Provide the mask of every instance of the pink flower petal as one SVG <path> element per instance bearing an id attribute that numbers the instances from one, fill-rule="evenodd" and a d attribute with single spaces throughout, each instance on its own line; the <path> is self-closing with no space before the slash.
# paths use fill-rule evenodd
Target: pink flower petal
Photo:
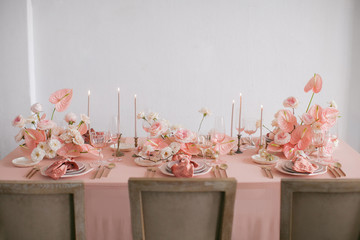
<path id="1" fill-rule="evenodd" d="M 181 143 L 181 145 L 180 149 L 185 153 L 189 155 L 196 155 L 200 153 L 200 151 L 197 147 L 196 144 L 192 143 Z"/>
<path id="2" fill-rule="evenodd" d="M 57 152 L 58 155 L 65 157 L 79 157 L 82 151 L 82 149 L 79 145 L 71 144 L 73 143 L 68 143 L 61 147 Z"/>
<path id="3" fill-rule="evenodd" d="M 44 131 L 40 131 L 33 129 L 26 129 L 25 132 L 24 136 L 26 145 L 31 150 L 35 148 L 39 142 L 43 142 L 46 140 L 45 133 Z"/>
<path id="4" fill-rule="evenodd" d="M 56 111 L 61 112 L 65 111 L 68 107 L 70 105 L 73 93 L 73 90 L 71 89 L 62 89 L 55 92 L 50 96 L 49 100 L 51 103 L 55 104 Z"/>
<path id="5" fill-rule="evenodd" d="M 304 88 L 304 91 L 307 92 L 311 90 L 313 90 L 314 93 L 319 93 L 321 91 L 322 85 L 322 79 L 320 75 L 319 74 L 315 74 L 308 82 Z"/>
<path id="6" fill-rule="evenodd" d="M 168 146 L 168 144 L 161 138 L 151 138 L 147 140 L 144 144 L 144 146 L 149 145 L 151 145 L 154 149 L 155 150 L 160 150 Z"/>
<path id="7" fill-rule="evenodd" d="M 88 129 L 86 124 L 84 123 L 82 123 L 79 128 L 78 130 L 82 136 L 83 135 L 87 132 Z"/>

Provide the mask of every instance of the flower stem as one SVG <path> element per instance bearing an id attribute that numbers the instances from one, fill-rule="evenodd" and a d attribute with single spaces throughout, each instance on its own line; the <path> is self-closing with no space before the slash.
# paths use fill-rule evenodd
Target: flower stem
<path id="1" fill-rule="evenodd" d="M 315 93 L 313 92 L 312 96 L 311 97 L 310 101 L 307 108 L 306 113 L 307 113 L 310 107 L 312 101 Z"/>
<path id="2" fill-rule="evenodd" d="M 53 120 L 53 118 L 56 108 L 54 108 L 52 113 L 51 120 Z"/>
<path id="3" fill-rule="evenodd" d="M 198 134 L 201 128 L 202 123 L 205 117 L 205 114 L 204 114 L 199 126 L 198 130 Z"/>

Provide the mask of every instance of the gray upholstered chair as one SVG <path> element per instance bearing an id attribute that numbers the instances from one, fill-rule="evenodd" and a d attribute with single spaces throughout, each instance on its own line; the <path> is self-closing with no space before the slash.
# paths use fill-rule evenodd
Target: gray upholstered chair
<path id="1" fill-rule="evenodd" d="M 0 239 L 19 239 L 23 240 L 32 239 L 40 240 L 45 239 L 57 239 L 61 240 L 70 239 L 85 239 L 84 202 L 84 188 L 82 183 L 78 182 L 66 182 L 62 181 L 42 182 L 20 182 L 0 181 Z"/>
<path id="2" fill-rule="evenodd" d="M 138 178 L 129 178 L 129 189 L 131 212 L 132 229 L 133 239 L 160 240 L 194 239 L 199 240 L 224 239 L 231 239 L 234 204 L 236 189 L 236 180 L 232 178 L 222 179 L 166 178 L 160 179 Z"/>
<path id="3" fill-rule="evenodd" d="M 282 179 L 281 184 L 281 215 L 280 240 L 305 240 L 353 240 L 360 239 L 360 179 Z"/>

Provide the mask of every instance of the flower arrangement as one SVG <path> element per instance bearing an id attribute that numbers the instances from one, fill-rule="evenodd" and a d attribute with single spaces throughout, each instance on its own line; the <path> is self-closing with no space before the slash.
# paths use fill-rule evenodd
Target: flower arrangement
<path id="1" fill-rule="evenodd" d="M 323 134 L 332 127 L 334 126 L 339 116 L 339 112 L 334 102 L 331 103 L 329 107 L 323 108 L 319 105 L 311 105 L 314 95 L 322 90 L 322 84 L 323 80 L 319 74 L 315 74 L 308 82 L 304 88 L 305 92 L 313 91 L 312 95 L 306 110 L 298 119 L 295 115 L 295 110 L 298 106 L 299 102 L 295 97 L 289 97 L 283 101 L 283 105 L 286 109 L 281 109 L 275 114 L 275 118 L 272 122 L 273 129 L 268 136 L 271 141 L 267 146 L 267 150 L 271 152 L 283 152 L 287 159 L 293 159 L 296 155 L 298 151 L 303 151 L 308 155 L 315 151 L 315 147 L 313 143 L 315 134 L 319 133 Z M 328 142 L 324 142 L 321 146 L 323 150 L 334 147 Z M 287 108 L 293 109 L 291 110 L 287 109 Z"/>
<path id="2" fill-rule="evenodd" d="M 20 128 L 19 132 L 15 137 L 15 142 L 26 141 L 19 146 L 31 150 L 31 159 L 35 162 L 40 162 L 44 157 L 53 158 L 57 156 L 68 157 L 78 157 L 81 153 L 88 152 L 93 154 L 97 154 L 97 151 L 91 146 L 84 143 L 83 135 L 87 132 L 87 125 L 90 121 L 86 115 L 82 114 L 80 122 L 76 125 L 77 116 L 73 113 L 66 113 L 65 120 L 68 124 L 66 128 L 59 127 L 53 120 L 54 112 L 64 112 L 70 105 L 73 93 L 73 89 L 61 89 L 50 95 L 49 102 L 55 104 L 50 120 L 46 119 L 46 115 L 42 110 L 42 106 L 40 103 L 36 103 L 31 106 L 31 110 L 33 114 L 26 118 L 19 114 L 12 122 L 12 126 Z"/>

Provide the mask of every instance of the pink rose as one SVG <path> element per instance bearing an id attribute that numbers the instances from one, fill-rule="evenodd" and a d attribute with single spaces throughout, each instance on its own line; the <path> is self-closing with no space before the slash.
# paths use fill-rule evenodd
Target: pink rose
<path id="1" fill-rule="evenodd" d="M 310 125 L 314 123 L 315 121 L 314 117 L 309 113 L 304 113 L 301 118 L 301 119 L 305 125 Z"/>
<path id="2" fill-rule="evenodd" d="M 51 129 L 55 127 L 56 127 L 56 123 L 50 120 L 42 120 L 40 121 L 39 121 L 37 125 L 38 129 L 42 130 L 46 130 Z"/>
<path id="3" fill-rule="evenodd" d="M 15 127 L 23 128 L 25 125 L 26 120 L 21 116 L 23 115 L 19 115 L 12 121 L 12 125 Z"/>
<path id="4" fill-rule="evenodd" d="M 297 107 L 299 103 L 298 100 L 294 97 L 290 96 L 292 97 L 289 97 L 283 101 L 284 108 L 285 107 L 294 108 L 298 108 Z"/>
<path id="5" fill-rule="evenodd" d="M 71 112 L 71 113 L 66 114 L 65 119 L 66 122 L 70 124 L 71 124 L 75 123 L 77 118 L 76 114 L 75 114 Z"/>
<path id="6" fill-rule="evenodd" d="M 31 106 L 31 111 L 34 113 L 38 113 L 42 111 L 42 105 L 40 103 L 36 103 Z"/>
<path id="7" fill-rule="evenodd" d="M 166 124 L 164 122 L 160 121 L 157 121 L 153 123 L 147 131 L 149 132 L 152 137 L 158 136 L 166 132 L 168 128 Z"/>
<path id="8" fill-rule="evenodd" d="M 290 140 L 291 139 L 291 135 L 289 133 L 282 131 L 281 131 L 277 133 L 274 138 L 274 141 L 276 144 L 283 145 L 287 144 Z"/>
<path id="9" fill-rule="evenodd" d="M 194 141 L 195 136 L 193 132 L 187 129 L 181 128 L 179 128 L 174 134 L 176 141 L 184 143 L 188 143 Z"/>

